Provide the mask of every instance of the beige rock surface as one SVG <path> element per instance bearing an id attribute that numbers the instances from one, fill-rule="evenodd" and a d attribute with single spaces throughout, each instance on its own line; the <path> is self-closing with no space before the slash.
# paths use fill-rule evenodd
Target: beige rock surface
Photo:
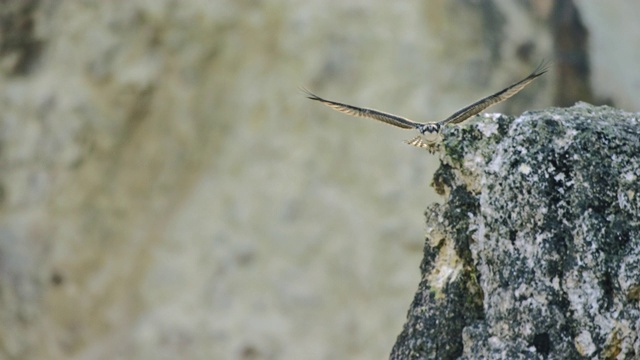
<path id="1" fill-rule="evenodd" d="M 0 359 L 380 359 L 388 357 L 418 283 L 425 205 L 438 200 L 429 184 L 439 159 L 401 143 L 412 134 L 380 124 L 346 117 L 305 99 L 296 89 L 304 85 L 329 98 L 375 107 L 423 121 L 437 120 L 527 74 L 541 58 L 550 57 L 550 40 L 544 23 L 532 10 L 502 0 L 487 8 L 473 2 L 257 1 L 34 1 L 23 16 L 33 20 L 32 36 L 41 47 L 24 71 L 17 71 L 25 53 L 15 49 L 0 57 L 0 308 Z M 517 97 L 491 110 L 514 113 L 550 105 L 553 73 Z M 517 52 L 526 44 L 533 45 L 532 53 Z"/>

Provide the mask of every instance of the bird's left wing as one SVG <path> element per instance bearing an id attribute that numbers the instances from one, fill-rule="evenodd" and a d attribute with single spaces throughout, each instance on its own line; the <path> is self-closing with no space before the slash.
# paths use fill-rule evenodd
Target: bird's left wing
<path id="1" fill-rule="evenodd" d="M 454 124 L 459 123 L 479 113 L 485 109 L 495 104 L 505 100 L 511 97 L 520 91 L 538 77 L 547 72 L 547 67 L 545 63 L 541 63 L 532 73 L 525 78 L 494 94 L 486 97 L 456 112 L 446 119 L 439 122 L 440 125 L 444 125 L 449 123 Z"/>
<path id="2" fill-rule="evenodd" d="M 359 117 L 369 118 L 384 122 L 401 128 L 408 129 L 417 128 L 420 124 L 412 121 L 406 118 L 368 108 L 363 108 L 324 99 L 312 93 L 308 89 L 300 88 L 306 94 L 309 99 L 318 101 L 336 110 L 349 115 Z"/>

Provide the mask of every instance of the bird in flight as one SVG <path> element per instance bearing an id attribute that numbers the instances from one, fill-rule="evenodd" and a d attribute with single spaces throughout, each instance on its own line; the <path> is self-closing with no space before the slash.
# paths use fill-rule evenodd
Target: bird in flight
<path id="1" fill-rule="evenodd" d="M 306 94 L 309 99 L 318 101 L 336 110 L 352 116 L 369 118 L 384 122 L 405 129 L 417 129 L 420 133 L 415 137 L 406 141 L 408 144 L 427 149 L 431 154 L 435 153 L 441 137 L 440 132 L 445 125 L 460 123 L 479 113 L 489 107 L 507 99 L 516 94 L 537 78 L 547 72 L 548 69 L 545 63 L 541 63 L 533 72 L 523 79 L 499 91 L 494 94 L 481 99 L 472 104 L 457 111 L 446 119 L 436 122 L 419 123 L 403 117 L 368 108 L 363 108 L 329 100 L 322 98 L 303 88 L 302 91 Z"/>

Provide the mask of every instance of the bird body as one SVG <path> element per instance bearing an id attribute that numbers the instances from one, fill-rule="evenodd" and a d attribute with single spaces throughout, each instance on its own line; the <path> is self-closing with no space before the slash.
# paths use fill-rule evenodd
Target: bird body
<path id="1" fill-rule="evenodd" d="M 489 107 L 507 99 L 519 92 L 535 79 L 547 72 L 545 64 L 541 63 L 533 72 L 523 79 L 511 85 L 496 93 L 481 99 L 472 104 L 457 111 L 446 119 L 436 122 L 419 123 L 403 117 L 368 108 L 363 108 L 329 100 L 320 97 L 305 89 L 302 89 L 306 94 L 309 99 L 320 102 L 336 110 L 352 116 L 374 119 L 404 129 L 416 129 L 420 133 L 415 137 L 407 141 L 408 144 L 427 149 L 430 153 L 434 154 L 441 139 L 440 132 L 445 125 L 460 123 L 479 113 Z"/>

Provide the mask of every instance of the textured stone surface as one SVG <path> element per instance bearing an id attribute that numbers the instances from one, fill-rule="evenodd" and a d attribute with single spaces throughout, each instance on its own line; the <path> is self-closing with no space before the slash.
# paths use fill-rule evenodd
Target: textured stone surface
<path id="1" fill-rule="evenodd" d="M 427 211 L 427 237 L 421 269 L 423 277 L 410 310 L 408 320 L 393 350 L 391 359 L 576 359 L 580 358 L 637 359 L 640 355 L 640 206 L 640 115 L 582 103 L 570 108 L 528 112 L 517 118 L 499 116 L 475 119 L 473 123 L 447 131 L 442 165 L 434 177 L 434 185 L 448 197 L 444 204 L 430 206 Z"/>

